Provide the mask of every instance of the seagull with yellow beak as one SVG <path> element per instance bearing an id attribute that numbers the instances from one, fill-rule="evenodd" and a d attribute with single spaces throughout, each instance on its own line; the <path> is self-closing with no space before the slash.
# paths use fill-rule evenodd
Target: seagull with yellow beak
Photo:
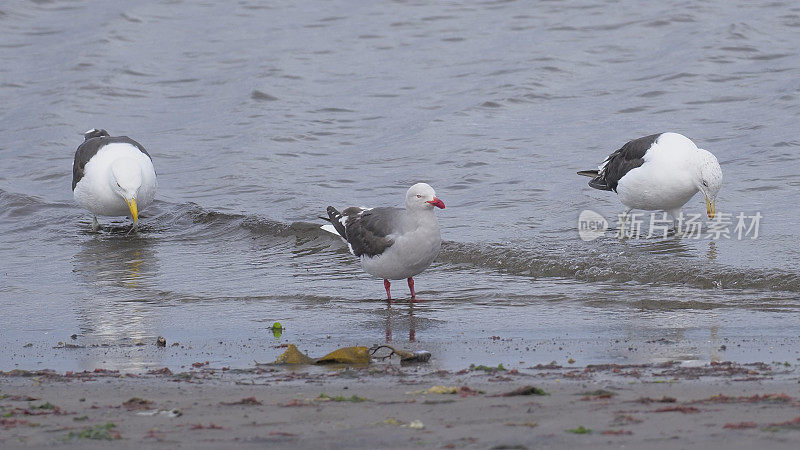
<path id="1" fill-rule="evenodd" d="M 84 134 L 85 141 L 77 148 L 73 164 L 73 176 L 72 187 L 75 200 L 82 207 L 93 213 L 92 230 L 97 231 L 100 227 L 96 216 L 130 216 L 133 221 L 133 229 L 137 228 L 139 211 L 147 207 L 154 199 L 157 187 L 156 173 L 150 156 L 142 145 L 126 136 L 112 137 L 103 129 L 91 129 Z"/>
<path id="2" fill-rule="evenodd" d="M 632 209 L 668 212 L 676 223 L 681 213 L 681 209 L 699 190 L 705 197 L 707 216 L 712 220 L 716 214 L 715 200 L 722 186 L 722 171 L 718 160 L 711 152 L 697 147 L 689 138 L 677 133 L 668 132 L 651 135 L 630 141 L 607 157 L 597 170 L 579 171 L 579 175 L 593 177 L 588 186 L 596 189 L 616 192 L 621 202 L 628 208 L 622 216 L 626 217 Z"/>

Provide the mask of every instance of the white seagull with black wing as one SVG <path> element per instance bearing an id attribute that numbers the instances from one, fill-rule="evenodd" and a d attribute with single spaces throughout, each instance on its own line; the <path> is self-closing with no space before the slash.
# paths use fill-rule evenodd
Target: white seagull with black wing
<path id="1" fill-rule="evenodd" d="M 383 279 L 388 301 L 391 300 L 390 287 L 390 280 L 407 279 L 412 301 L 416 300 L 413 277 L 427 269 L 439 253 L 441 246 L 441 234 L 434 208 L 445 208 L 444 203 L 436 197 L 434 189 L 426 183 L 416 183 L 406 192 L 405 209 L 385 207 L 375 208 L 350 207 L 340 212 L 330 205 L 327 209 L 328 219 L 331 223 L 321 228 L 342 237 L 348 244 L 351 253 L 359 258 L 365 271 L 374 276 Z"/>
<path id="2" fill-rule="evenodd" d="M 156 174 L 150 156 L 142 145 L 126 136 L 112 137 L 103 129 L 91 129 L 84 134 L 85 140 L 77 149 L 73 164 L 73 176 L 72 187 L 75 200 L 82 207 L 93 213 L 92 229 L 97 231 L 100 227 L 96 216 L 130 216 L 133 220 L 135 229 L 138 223 L 138 213 L 149 205 L 154 199 L 157 187 Z"/>
<path id="3" fill-rule="evenodd" d="M 581 171 L 577 174 L 592 177 L 588 185 L 596 189 L 616 192 L 621 202 L 628 207 L 623 216 L 628 215 L 632 209 L 667 211 L 676 222 L 681 213 L 681 209 L 699 190 L 705 197 L 708 217 L 713 219 L 716 213 L 715 201 L 722 184 L 722 170 L 716 157 L 708 151 L 697 147 L 690 139 L 678 133 L 668 132 L 648 136 L 630 141 L 614 152 L 595 170 Z"/>

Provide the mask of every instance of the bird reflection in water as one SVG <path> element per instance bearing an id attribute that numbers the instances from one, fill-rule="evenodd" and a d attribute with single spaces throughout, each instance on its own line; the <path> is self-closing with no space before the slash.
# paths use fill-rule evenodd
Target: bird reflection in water
<path id="1" fill-rule="evenodd" d="M 135 250 L 132 256 L 135 258 L 127 262 L 128 266 L 129 264 L 128 274 L 123 285 L 127 288 L 136 288 L 138 285 L 138 281 L 141 276 L 142 265 L 144 261 L 140 256 L 141 252 L 139 250 Z"/>
<path id="2" fill-rule="evenodd" d="M 132 289 L 147 287 L 147 280 L 157 273 L 157 261 L 150 240 L 140 234 L 133 234 L 129 236 L 120 235 L 104 236 L 95 236 L 83 243 L 83 248 L 74 256 L 74 271 L 82 280 L 85 284 L 96 287 L 107 286 L 117 286 Z"/>
<path id="3" fill-rule="evenodd" d="M 708 342 L 709 347 L 709 357 L 711 362 L 719 362 L 724 360 L 724 353 L 722 353 L 726 347 L 720 344 L 719 327 L 718 325 L 712 325 L 709 330 L 709 334 L 710 334 Z"/>
<path id="4" fill-rule="evenodd" d="M 392 309 L 392 303 L 387 303 L 385 326 L 385 336 L 386 342 L 392 342 L 393 323 L 394 311 L 399 311 L 396 309 Z M 416 323 L 417 319 L 414 315 L 414 305 L 412 302 L 408 308 L 408 314 L 409 342 L 416 342 Z"/>
<path id="5" fill-rule="evenodd" d="M 73 270 L 79 281 L 86 289 L 86 295 L 78 301 L 75 307 L 82 334 L 90 341 L 119 350 L 120 359 L 106 354 L 86 353 L 81 364 L 88 370 L 98 367 L 122 370 L 137 370 L 155 362 L 147 359 L 158 355 L 128 351 L 162 332 L 158 314 L 153 314 L 151 303 L 158 297 L 149 293 L 154 285 L 153 281 L 159 269 L 158 260 L 151 239 L 139 232 L 127 236 L 113 231 L 110 235 L 94 235 L 82 242 L 82 247 L 73 259 Z"/>
<path id="6" fill-rule="evenodd" d="M 718 250 L 715 241 L 711 240 L 710 242 L 709 240 L 709 247 L 707 253 L 707 258 L 712 261 L 716 259 L 717 257 Z"/>

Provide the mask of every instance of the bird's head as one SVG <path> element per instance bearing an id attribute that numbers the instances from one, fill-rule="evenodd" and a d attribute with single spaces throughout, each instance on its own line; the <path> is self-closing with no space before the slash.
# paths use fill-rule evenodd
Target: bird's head
<path id="1" fill-rule="evenodd" d="M 138 191 L 142 184 L 142 176 L 140 167 L 134 160 L 123 158 L 114 161 L 111 166 L 111 186 L 112 190 L 122 197 L 127 204 L 131 214 L 134 224 L 138 222 L 138 211 L 136 201 Z"/>
<path id="2" fill-rule="evenodd" d="M 431 186 L 425 183 L 418 183 L 409 188 L 406 197 L 406 209 L 432 209 L 436 207 L 443 209 L 445 208 L 445 204 L 435 196 L 435 191 Z"/>
<path id="3" fill-rule="evenodd" d="M 716 214 L 715 200 L 721 188 L 723 175 L 720 165 L 716 157 L 711 153 L 700 148 L 698 156 L 697 172 L 695 175 L 695 180 L 696 186 L 705 197 L 708 217 L 713 219 Z"/>

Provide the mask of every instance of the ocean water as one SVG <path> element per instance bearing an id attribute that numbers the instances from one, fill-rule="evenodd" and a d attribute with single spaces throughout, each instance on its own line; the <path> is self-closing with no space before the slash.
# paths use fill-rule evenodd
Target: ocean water
<path id="1" fill-rule="evenodd" d="M 285 343 L 296 343 L 314 356 L 341 346 L 385 344 L 432 351 L 434 366 L 456 370 L 475 362 L 518 366 L 574 358 L 578 363 L 676 360 L 796 361 L 800 326 L 800 271 L 798 186 L 800 95 L 800 6 L 793 2 L 695 1 L 485 1 L 463 2 L 385 1 L 38 1 L 10 1 L 0 5 L 0 307 L 2 311 L 0 370 L 40 368 L 87 370 L 100 367 L 134 371 L 208 360 L 214 366 L 246 367 L 275 358 Z M 664 131 L 681 132 L 718 156 L 725 178 L 716 209 L 727 216 L 729 236 L 616 238 L 612 229 L 592 242 L 580 239 L 578 217 L 583 210 L 597 211 L 612 227 L 623 208 L 612 193 L 592 190 L 575 171 L 592 168 L 629 139 Z M 394 284 L 395 304 L 386 305 L 382 282 L 365 274 L 340 240 L 318 229 L 326 206 L 401 206 L 408 185 L 428 181 L 448 207 L 437 211 L 445 244 L 435 264 L 415 280 L 422 303 L 410 305 L 404 282 Z M 136 139 L 150 151 L 159 177 L 157 201 L 142 213 L 140 232 L 129 234 L 126 220 L 105 218 L 103 233 L 89 232 L 90 215 L 75 205 L 70 187 L 72 158 L 85 130 L 96 127 Z M 758 228 L 738 238 L 735 228 L 738 214 L 761 217 Z M 699 194 L 684 207 L 685 214 L 706 212 Z M 153 345 L 158 335 L 180 345 L 160 350 Z M 279 339 L 268 328 L 277 320 L 286 328 Z"/>

